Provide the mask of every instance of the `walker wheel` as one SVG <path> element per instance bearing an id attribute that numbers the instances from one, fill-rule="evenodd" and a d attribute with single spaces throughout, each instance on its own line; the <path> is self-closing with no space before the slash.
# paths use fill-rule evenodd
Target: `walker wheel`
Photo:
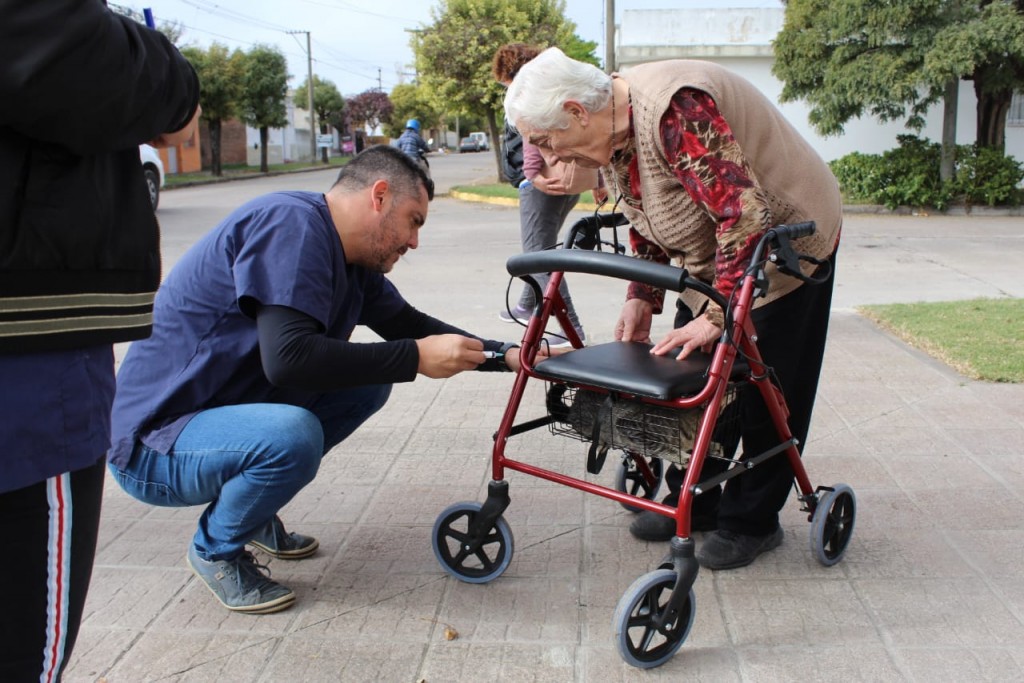
<path id="1" fill-rule="evenodd" d="M 654 499 L 664 479 L 664 468 L 662 459 L 656 457 L 644 458 L 654 477 L 654 481 L 649 485 L 636 463 L 633 455 L 627 452 L 624 456 L 616 472 L 615 487 L 618 491 L 650 500 Z M 631 512 L 639 512 L 641 509 L 622 502 L 622 507 Z"/>
<path id="2" fill-rule="evenodd" d="M 443 568 L 455 577 L 467 583 L 486 583 L 500 576 L 507 568 L 513 556 L 514 542 L 512 532 L 503 517 L 498 517 L 494 525 L 480 537 L 473 538 L 470 534 L 470 529 L 475 518 L 482 508 L 481 504 L 474 502 L 461 502 L 449 506 L 438 517 L 433 528 L 432 541 L 434 553 Z"/>
<path id="3" fill-rule="evenodd" d="M 810 548 L 822 565 L 831 566 L 837 563 L 842 559 L 854 530 L 856 511 L 856 499 L 853 491 L 847 484 L 837 484 L 831 490 L 825 491 L 819 500 L 812 516 L 810 534 Z"/>
<path id="4" fill-rule="evenodd" d="M 645 669 L 659 666 L 673 656 L 686 639 L 695 618 L 696 604 L 694 592 L 691 588 L 681 610 L 667 621 L 667 627 L 659 630 L 655 623 L 657 617 L 664 615 L 678 574 L 672 569 L 658 569 L 639 577 L 627 590 L 619 602 L 613 617 L 613 629 L 618 650 L 624 661 L 633 666 Z"/>

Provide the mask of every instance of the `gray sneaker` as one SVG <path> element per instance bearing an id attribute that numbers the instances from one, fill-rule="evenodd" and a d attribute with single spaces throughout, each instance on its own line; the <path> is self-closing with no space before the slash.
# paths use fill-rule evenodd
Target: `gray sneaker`
<path id="1" fill-rule="evenodd" d="M 499 310 L 499 319 L 504 322 L 510 323 L 517 322 L 524 324 L 528 324 L 533 312 L 517 305 L 512 308 L 511 313 L 506 309 Z"/>
<path id="2" fill-rule="evenodd" d="M 187 556 L 188 563 L 195 574 L 202 580 L 223 606 L 233 611 L 250 614 L 265 614 L 277 612 L 288 608 L 295 602 L 295 594 L 290 589 L 269 579 L 269 569 L 257 563 L 252 554 L 246 551 L 237 557 L 230 560 L 218 561 L 208 561 L 201 558 L 196 554 L 194 546 L 190 546 Z"/>
<path id="3" fill-rule="evenodd" d="M 564 334 L 558 333 L 547 333 L 543 339 L 547 342 L 548 348 L 554 349 L 559 348 L 569 348 L 573 345 Z M 586 336 L 581 326 L 574 329 L 582 342 L 586 346 Z"/>
<path id="4" fill-rule="evenodd" d="M 319 547 L 319 543 L 316 538 L 286 531 L 279 517 L 275 516 L 264 532 L 260 537 L 250 540 L 249 544 L 262 551 L 278 559 L 291 560 L 303 559 L 314 554 Z"/>

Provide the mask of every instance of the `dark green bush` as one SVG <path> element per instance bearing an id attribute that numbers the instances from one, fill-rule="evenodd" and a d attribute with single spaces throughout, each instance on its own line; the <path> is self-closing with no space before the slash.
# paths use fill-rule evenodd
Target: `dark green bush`
<path id="1" fill-rule="evenodd" d="M 1018 186 L 1024 179 L 1024 165 L 992 148 L 980 148 L 973 146 L 958 146 L 957 150 L 955 178 L 952 183 L 953 189 L 959 200 L 968 205 L 984 204 L 988 206 L 1005 205 L 1017 206 L 1021 204 L 1022 193 Z"/>
<path id="2" fill-rule="evenodd" d="M 882 204 L 891 209 L 901 206 L 933 207 L 942 211 L 955 201 L 968 205 L 985 204 L 990 206 L 1021 203 L 1022 193 L 1018 186 L 1024 178 L 1024 170 L 1021 163 L 992 149 L 958 145 L 956 155 L 955 178 L 944 183 L 940 177 L 941 145 L 910 135 L 898 136 L 899 146 L 880 155 L 852 153 L 829 163 L 847 200 Z"/>

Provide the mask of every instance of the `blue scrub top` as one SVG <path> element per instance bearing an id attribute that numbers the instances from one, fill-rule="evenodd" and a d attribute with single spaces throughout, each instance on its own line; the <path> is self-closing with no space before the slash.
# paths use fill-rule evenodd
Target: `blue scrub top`
<path id="1" fill-rule="evenodd" d="M 357 324 L 370 324 L 393 317 L 406 305 L 403 298 L 383 274 L 347 264 L 341 243 L 322 193 L 284 192 L 263 196 L 243 205 L 192 247 L 172 269 L 156 295 L 153 336 L 132 344 L 118 373 L 112 420 L 111 461 L 121 468 L 128 462 L 137 439 L 160 452 L 167 453 L 190 418 L 198 411 L 224 405 L 271 402 L 310 407 L 320 394 L 274 387 L 265 377 L 260 358 L 255 313 L 260 305 L 288 306 L 316 319 L 331 338 L 347 340 Z"/>

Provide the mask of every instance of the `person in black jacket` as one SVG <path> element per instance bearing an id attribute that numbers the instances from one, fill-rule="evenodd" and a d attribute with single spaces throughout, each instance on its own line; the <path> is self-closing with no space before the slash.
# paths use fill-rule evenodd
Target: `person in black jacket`
<path id="1" fill-rule="evenodd" d="M 93 565 L 114 388 L 113 343 L 142 338 L 150 332 L 153 296 L 160 279 L 159 233 L 139 159 L 139 143 L 175 144 L 191 137 L 198 112 L 199 85 L 194 70 L 164 36 L 110 11 L 101 0 L 50 0 L 44 3 L 0 0 L 0 341 L 0 532 L 18 544 L 0 565 L 0 583 L 9 590 L 0 617 L 0 681 L 59 680 L 73 650 Z"/>

